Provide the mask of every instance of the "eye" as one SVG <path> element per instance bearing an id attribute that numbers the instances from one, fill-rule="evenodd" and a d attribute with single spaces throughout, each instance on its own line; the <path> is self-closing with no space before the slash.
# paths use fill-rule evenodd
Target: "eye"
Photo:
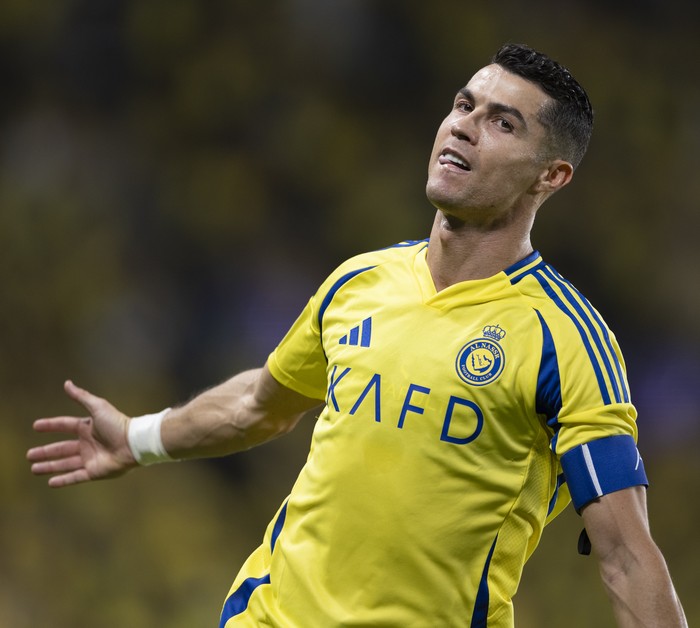
<path id="1" fill-rule="evenodd" d="M 495 121 L 497 125 L 500 129 L 504 131 L 511 132 L 514 130 L 514 127 L 507 119 L 498 117 Z"/>
<path id="2" fill-rule="evenodd" d="M 461 99 L 455 102 L 455 109 L 464 112 L 468 113 L 473 111 L 473 106 L 471 102 L 467 100 Z"/>

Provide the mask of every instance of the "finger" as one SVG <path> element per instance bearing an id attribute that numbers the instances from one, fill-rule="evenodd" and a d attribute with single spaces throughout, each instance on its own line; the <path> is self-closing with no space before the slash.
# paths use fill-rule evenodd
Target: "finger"
<path id="1" fill-rule="evenodd" d="M 64 389 L 68 396 L 83 406 L 92 416 L 97 408 L 98 404 L 102 402 L 102 399 L 75 385 L 71 380 L 67 380 L 64 384 Z"/>
<path id="2" fill-rule="evenodd" d="M 53 488 L 59 488 L 89 481 L 90 477 L 84 468 L 69 473 L 51 477 L 48 481 L 48 485 Z"/>
<path id="3" fill-rule="evenodd" d="M 36 475 L 59 474 L 64 474 L 67 472 L 73 472 L 84 468 L 83 462 L 80 455 L 56 460 L 44 461 L 34 463 L 31 467 L 31 471 Z"/>
<path id="4" fill-rule="evenodd" d="M 31 462 L 40 462 L 73 456 L 79 454 L 80 450 L 79 441 L 74 440 L 70 441 L 63 441 L 42 446 L 31 448 L 27 453 L 27 459 Z"/>
<path id="5" fill-rule="evenodd" d="M 50 432 L 73 433 L 77 433 L 80 425 L 82 423 L 90 419 L 79 418 L 75 417 L 61 416 L 62 417 L 44 418 L 36 420 L 33 425 L 33 429 L 38 432 Z"/>

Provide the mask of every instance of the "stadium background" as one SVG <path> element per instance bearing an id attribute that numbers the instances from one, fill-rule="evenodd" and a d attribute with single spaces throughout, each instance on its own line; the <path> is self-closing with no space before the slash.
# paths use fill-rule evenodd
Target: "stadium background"
<path id="1" fill-rule="evenodd" d="M 23 452 L 40 439 L 30 432 L 34 417 L 76 412 L 61 390 L 68 376 L 133 415 L 156 410 L 263 360 L 319 282 L 335 264 L 352 253 L 427 235 L 433 213 L 423 196 L 427 160 L 435 131 L 457 90 L 503 41 L 526 42 L 565 62 L 590 92 L 597 114 L 593 144 L 572 186 L 545 204 L 535 231 L 535 245 L 598 306 L 622 342 L 640 415 L 641 449 L 654 486 L 649 495 L 653 534 L 665 553 L 692 626 L 700 620 L 697 582 L 700 397 L 699 226 L 700 93 L 696 4 L 656 0 L 480 3 L 352 0 L 221 1 L 8 0 L 0 5 L 0 282 L 0 408 L 3 426 L 0 441 L 0 624 L 9 628 L 182 627 L 213 625 L 231 580 L 291 484 L 306 455 L 310 422 L 282 442 L 220 462 L 198 462 L 138 471 L 119 481 L 52 491 L 30 474 Z M 549 527 L 516 599 L 519 628 L 612 626 L 594 561 L 576 555 L 579 519 L 571 511 Z"/>

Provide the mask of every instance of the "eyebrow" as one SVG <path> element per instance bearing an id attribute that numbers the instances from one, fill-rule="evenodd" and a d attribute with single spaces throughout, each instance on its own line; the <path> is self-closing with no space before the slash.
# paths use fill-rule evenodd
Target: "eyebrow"
<path id="1" fill-rule="evenodd" d="M 516 108 L 502 103 L 494 102 L 489 102 L 487 106 L 488 111 L 492 114 L 497 114 L 501 113 L 510 115 L 517 119 L 527 131 L 528 126 L 523 114 Z M 466 87 L 459 90 L 458 95 L 461 95 L 472 102 L 476 100 L 473 93 Z"/>

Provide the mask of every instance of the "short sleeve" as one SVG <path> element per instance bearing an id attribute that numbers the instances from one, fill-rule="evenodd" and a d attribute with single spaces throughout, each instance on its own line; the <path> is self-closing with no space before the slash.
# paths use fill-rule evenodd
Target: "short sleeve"
<path id="1" fill-rule="evenodd" d="M 287 387 L 311 398 L 325 400 L 328 385 L 327 374 L 328 361 L 323 347 L 322 326 L 324 315 L 335 296 L 353 278 L 374 267 L 385 253 L 379 252 L 357 255 L 344 262 L 331 273 L 321 285 L 318 291 L 309 301 L 300 315 L 281 342 L 268 358 L 268 368 L 277 381 Z"/>
<path id="2" fill-rule="evenodd" d="M 596 312 L 591 309 L 586 317 L 544 316 L 538 312 L 542 331 L 542 356 L 538 381 L 537 408 L 552 430 L 551 448 L 559 459 L 574 506 L 578 510 L 597 497 L 635 485 L 648 485 L 644 466 L 636 446 L 637 437 L 636 410 L 630 399 L 624 362 L 616 339 Z"/>
<path id="3" fill-rule="evenodd" d="M 316 323 L 318 315 L 315 305 L 315 296 L 308 303 L 293 325 L 268 359 L 268 367 L 272 375 L 279 383 L 308 397 L 316 399 L 325 399 L 327 382 L 326 375 L 327 361 L 323 350 L 320 331 Z"/>

